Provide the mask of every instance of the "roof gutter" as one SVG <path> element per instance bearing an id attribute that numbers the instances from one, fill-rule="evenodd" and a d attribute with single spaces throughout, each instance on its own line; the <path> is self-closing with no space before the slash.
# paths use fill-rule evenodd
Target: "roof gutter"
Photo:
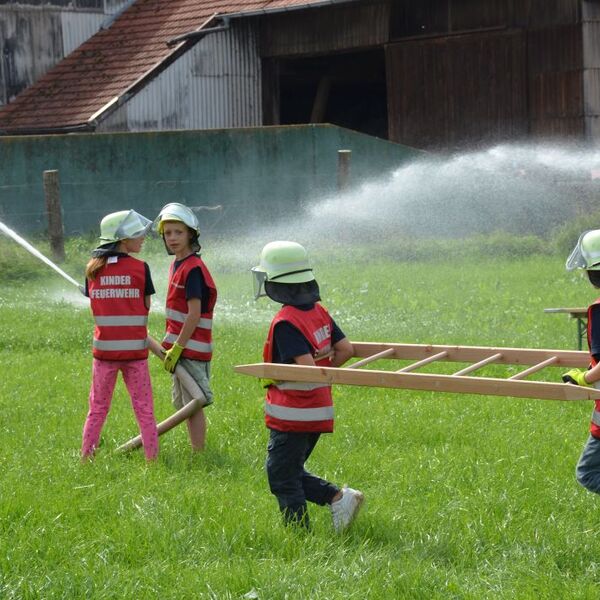
<path id="1" fill-rule="evenodd" d="M 26 128 L 8 128 L 0 129 L 0 136 L 35 135 L 81 133 L 94 131 L 94 127 L 87 123 L 84 124 L 70 125 L 54 127 Z"/>
<path id="2" fill-rule="evenodd" d="M 170 39 L 165 43 L 169 47 L 173 47 L 179 43 L 191 40 L 198 41 L 209 34 L 228 30 L 230 28 L 229 15 L 220 18 L 224 24 L 220 26 L 212 27 L 189 32 Z"/>
<path id="3" fill-rule="evenodd" d="M 242 11 L 234 13 L 227 13 L 218 16 L 233 18 L 251 17 L 285 13 L 314 8 L 318 8 L 355 2 L 359 2 L 361 0 L 319 0 L 321 1 L 298 5 L 273 8 L 265 8 L 252 11 Z"/>

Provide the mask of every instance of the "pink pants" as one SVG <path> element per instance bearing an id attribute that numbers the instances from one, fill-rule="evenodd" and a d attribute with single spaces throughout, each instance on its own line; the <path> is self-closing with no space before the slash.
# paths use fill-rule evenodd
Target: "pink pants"
<path id="1" fill-rule="evenodd" d="M 118 373 L 122 372 L 124 381 L 131 398 L 132 405 L 140 430 L 146 459 L 155 459 L 158 453 L 158 437 L 153 408 L 153 398 L 147 360 L 110 361 L 93 358 L 93 363 L 91 388 L 89 398 L 89 409 L 84 426 L 81 453 L 83 457 L 92 455 L 98 443 L 101 431 L 109 411 Z"/>

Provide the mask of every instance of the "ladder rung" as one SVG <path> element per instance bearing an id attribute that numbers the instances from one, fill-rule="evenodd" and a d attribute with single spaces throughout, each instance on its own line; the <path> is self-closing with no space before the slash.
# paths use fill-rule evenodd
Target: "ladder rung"
<path id="1" fill-rule="evenodd" d="M 467 367 L 453 374 L 453 376 L 460 376 L 465 375 L 474 371 L 484 366 L 497 360 L 502 357 L 502 353 L 497 353 Z"/>
<path id="2" fill-rule="evenodd" d="M 430 363 L 448 356 L 448 351 L 443 351 L 436 354 L 426 358 L 414 363 L 408 365 L 396 371 L 398 373 L 407 373 L 426 365 Z"/>
<path id="3" fill-rule="evenodd" d="M 388 348 L 388 349 L 372 355 L 356 362 L 348 366 L 347 368 L 354 369 L 370 363 L 374 361 L 384 357 L 389 356 L 395 353 L 395 348 Z"/>
<path id="4" fill-rule="evenodd" d="M 543 361 L 524 370 L 508 378 L 510 380 L 519 380 L 524 378 L 550 365 L 557 363 L 559 359 L 557 356 L 553 356 Z"/>

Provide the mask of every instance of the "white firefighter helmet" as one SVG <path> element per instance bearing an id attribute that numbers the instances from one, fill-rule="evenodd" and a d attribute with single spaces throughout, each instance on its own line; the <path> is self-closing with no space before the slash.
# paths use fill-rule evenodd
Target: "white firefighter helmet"
<path id="1" fill-rule="evenodd" d="M 576 246 L 568 258 L 566 264 L 566 269 L 570 271 L 575 269 L 596 270 L 600 270 L 600 230 L 590 230 L 581 234 Z"/>
<path id="2" fill-rule="evenodd" d="M 265 282 L 284 283 L 304 283 L 316 280 L 308 258 L 308 254 L 305 248 L 296 242 L 286 241 L 274 241 L 265 245 L 261 252 L 259 265 L 252 269 L 254 280 L 254 289 L 255 299 L 266 295 Z"/>
<path id="3" fill-rule="evenodd" d="M 127 239 L 132 239 L 141 237 L 146 235 L 152 225 L 152 221 L 133 210 L 124 210 L 106 215 L 102 220 L 100 226 L 100 240 L 104 243 L 112 243 Z"/>
<path id="4" fill-rule="evenodd" d="M 191 229 L 195 231 L 198 236 L 200 234 L 199 227 L 199 223 L 197 218 L 193 211 L 188 207 L 180 203 L 168 203 L 160 211 L 155 221 L 155 226 L 158 233 L 162 235 L 165 221 L 178 221 L 183 223 Z"/>

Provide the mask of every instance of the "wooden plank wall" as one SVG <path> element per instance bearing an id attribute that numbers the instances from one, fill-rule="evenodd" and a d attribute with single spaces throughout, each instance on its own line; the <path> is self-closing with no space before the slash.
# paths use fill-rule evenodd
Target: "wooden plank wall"
<path id="1" fill-rule="evenodd" d="M 580 138 L 584 136 L 585 125 L 583 109 L 583 91 L 582 68 L 583 64 L 582 31 L 580 24 L 571 24 L 528 31 L 528 84 L 530 132 L 533 137 L 542 138 Z"/>
<path id="2" fill-rule="evenodd" d="M 390 140 L 420 147 L 455 146 L 523 137 L 527 132 L 526 75 L 525 69 L 526 37 L 522 31 L 473 34 L 391 44 L 386 47 L 386 55 Z"/>
<path id="3" fill-rule="evenodd" d="M 260 32 L 260 53 L 262 57 L 271 57 L 312 55 L 349 50 L 357 50 L 384 45 L 389 39 L 389 4 L 385 2 L 360 1 L 338 6 L 324 7 L 317 9 L 277 14 L 262 18 Z"/>
<path id="4" fill-rule="evenodd" d="M 583 0 L 491 0 L 484 2 L 473 0 L 409 0 L 392 5 L 390 33 L 394 39 L 386 48 L 390 139 L 422 147 L 448 147 L 528 137 L 581 139 L 584 135 L 600 137 L 600 3 Z"/>
<path id="5" fill-rule="evenodd" d="M 585 124 L 585 135 L 587 139 L 593 142 L 600 140 L 600 2 L 594 1 L 582 0 L 582 35 L 583 57 L 583 93 L 584 97 L 583 108 Z"/>

